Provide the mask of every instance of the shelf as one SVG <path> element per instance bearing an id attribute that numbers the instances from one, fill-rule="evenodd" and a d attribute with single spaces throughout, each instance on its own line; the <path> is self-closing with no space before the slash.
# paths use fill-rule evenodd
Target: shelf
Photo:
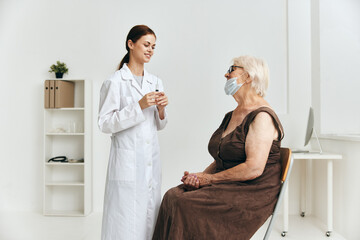
<path id="1" fill-rule="evenodd" d="M 45 185 L 48 186 L 84 186 L 85 181 L 84 174 L 85 166 L 83 162 L 82 165 L 72 165 L 72 163 L 55 163 L 53 164 L 45 164 L 46 168 L 45 169 Z"/>
<path id="2" fill-rule="evenodd" d="M 77 186 L 75 187 L 80 186 L 84 186 L 84 183 L 82 182 L 46 182 L 46 184 L 44 185 L 49 186 Z"/>
<path id="3" fill-rule="evenodd" d="M 55 80 L 70 81 L 75 81 L 73 82 L 80 81 L 84 81 L 84 78 L 77 78 L 73 79 L 67 78 L 48 78 L 45 80 Z"/>
<path id="4" fill-rule="evenodd" d="M 46 133 L 46 136 L 83 136 L 86 134 L 84 133 Z"/>
<path id="5" fill-rule="evenodd" d="M 85 187 L 78 185 L 60 185 L 61 181 L 56 181 L 58 182 L 53 181 L 55 185 L 46 185 L 48 183 L 53 183 L 50 181 L 46 181 L 44 185 L 45 185 L 44 211 L 44 214 L 58 215 L 69 216 L 68 214 L 74 214 L 79 216 L 83 215 L 88 211 L 84 211 L 85 209 L 84 200 L 85 202 Z M 65 184 L 69 184 L 69 180 L 68 182 L 61 182 Z"/>
<path id="6" fill-rule="evenodd" d="M 55 135 L 45 135 L 45 147 L 44 163 L 49 163 L 48 160 L 56 156 L 65 156 L 69 159 L 79 159 L 83 158 L 88 159 L 90 158 L 85 156 L 88 154 L 85 152 L 85 143 L 89 136 L 84 136 L 84 134 L 72 135 L 74 134 L 57 134 Z"/>
<path id="7" fill-rule="evenodd" d="M 82 111 L 86 110 L 82 107 L 75 107 L 73 108 L 45 108 L 45 110 L 50 111 Z"/>
<path id="8" fill-rule="evenodd" d="M 83 211 L 69 211 L 53 210 L 46 210 L 48 211 L 44 211 L 44 215 L 51 216 L 76 216 L 74 217 L 79 216 L 84 216 L 84 215 Z"/>
<path id="9" fill-rule="evenodd" d="M 43 181 L 43 214 L 51 216 L 87 216 L 92 210 L 92 133 L 92 95 L 91 82 L 80 79 L 47 79 L 50 80 L 59 80 L 70 81 L 74 83 L 74 103 L 73 107 L 59 108 L 43 108 L 44 121 L 43 136 L 44 138 L 42 163 L 44 176 Z M 84 162 L 48 162 L 48 160 L 56 156 L 65 156 L 69 159 L 84 159 Z"/>
<path id="10" fill-rule="evenodd" d="M 86 164 L 82 163 L 74 163 L 62 162 L 56 163 L 58 162 L 46 162 L 45 165 L 48 166 L 83 166 Z"/>

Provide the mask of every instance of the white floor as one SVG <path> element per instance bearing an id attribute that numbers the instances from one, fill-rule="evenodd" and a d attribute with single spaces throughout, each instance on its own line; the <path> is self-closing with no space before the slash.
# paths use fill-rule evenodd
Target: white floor
<path id="1" fill-rule="evenodd" d="M 330 237 L 326 237 L 326 225 L 315 218 L 311 216 L 301 217 L 298 215 L 293 215 L 289 216 L 289 230 L 285 237 L 282 237 L 281 235 L 283 223 L 281 214 L 279 215 L 276 222 L 273 230 L 269 239 L 272 240 L 323 240 L 321 239 L 328 240 L 344 240 L 346 239 L 334 231 L 332 232 Z M 265 234 L 266 229 L 268 225 L 268 220 L 263 226 L 263 227 L 259 229 L 251 239 L 252 240 L 262 240 Z"/>
<path id="2" fill-rule="evenodd" d="M 94 213 L 86 217 L 46 217 L 38 213 L 8 213 L 0 212 L 0 240 L 100 240 L 101 223 L 102 213 Z M 309 216 L 302 218 L 299 216 L 290 216 L 289 221 L 289 231 L 283 239 L 280 234 L 281 232 L 282 219 L 279 214 L 270 238 L 272 240 L 302 240 L 306 239 L 311 240 L 325 239 L 330 240 L 343 240 L 345 239 L 335 232 L 329 237 L 325 236 L 326 229 L 325 225 L 321 223 L 314 218 Z M 253 237 L 251 240 L 262 240 L 266 229 L 263 226 Z"/>

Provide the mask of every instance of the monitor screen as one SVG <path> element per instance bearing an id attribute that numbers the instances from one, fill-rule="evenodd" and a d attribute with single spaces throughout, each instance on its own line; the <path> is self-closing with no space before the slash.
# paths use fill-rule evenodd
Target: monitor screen
<path id="1" fill-rule="evenodd" d="M 314 111 L 312 107 L 310 107 L 308 119 L 306 133 L 305 138 L 305 142 L 304 146 L 306 146 L 309 142 L 311 138 L 313 132 L 314 124 Z"/>

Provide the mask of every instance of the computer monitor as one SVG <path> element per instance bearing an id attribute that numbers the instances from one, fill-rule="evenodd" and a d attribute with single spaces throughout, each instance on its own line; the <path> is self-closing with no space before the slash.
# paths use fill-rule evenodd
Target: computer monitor
<path id="1" fill-rule="evenodd" d="M 312 107 L 310 107 L 308 118 L 307 127 L 306 129 L 305 140 L 304 146 L 306 146 L 309 142 L 313 133 L 314 125 L 314 112 Z"/>
<path id="2" fill-rule="evenodd" d="M 312 107 L 310 107 L 306 131 L 305 138 L 304 146 L 306 146 L 309 142 L 311 138 L 313 133 L 315 133 L 315 137 L 318 143 L 319 147 L 319 153 L 322 153 L 322 150 L 320 142 L 317 135 L 316 131 L 314 127 L 314 111 Z"/>

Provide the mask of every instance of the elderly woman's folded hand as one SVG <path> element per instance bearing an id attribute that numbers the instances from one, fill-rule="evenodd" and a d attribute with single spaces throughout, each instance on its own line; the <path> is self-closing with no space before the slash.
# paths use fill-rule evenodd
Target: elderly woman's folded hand
<path id="1" fill-rule="evenodd" d="M 213 175 L 200 172 L 198 173 L 189 173 L 187 170 L 186 172 L 185 170 L 184 175 L 181 180 L 184 184 L 185 189 L 189 190 L 193 190 L 198 189 L 198 188 L 203 186 L 210 185 L 211 183 L 212 176 Z"/>
<path id="2" fill-rule="evenodd" d="M 187 170 L 186 172 L 185 170 L 184 175 L 181 180 L 183 182 L 185 190 L 194 190 L 199 188 L 199 181 L 196 175 L 192 173 L 190 174 Z"/>
<path id="3" fill-rule="evenodd" d="M 199 182 L 200 187 L 208 185 L 211 185 L 213 177 L 213 175 L 211 174 L 204 173 L 202 172 L 198 172 L 200 173 L 196 173 L 197 178 Z"/>

